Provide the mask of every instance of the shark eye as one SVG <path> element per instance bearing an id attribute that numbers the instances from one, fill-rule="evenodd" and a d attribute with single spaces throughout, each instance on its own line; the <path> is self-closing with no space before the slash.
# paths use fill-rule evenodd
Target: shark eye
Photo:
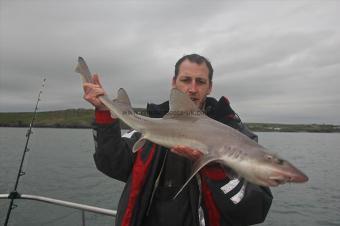
<path id="1" fill-rule="evenodd" d="M 267 154 L 266 153 L 264 157 L 266 157 L 264 158 L 270 161 L 272 161 L 280 165 L 283 165 L 284 162 L 285 161 L 279 158 L 277 158 L 271 155 Z"/>
<path id="2" fill-rule="evenodd" d="M 270 162 L 273 158 L 273 156 L 268 154 L 265 154 L 264 156 L 266 160 L 270 160 Z"/>
<path id="3" fill-rule="evenodd" d="M 279 158 L 276 158 L 275 160 L 277 164 L 282 165 L 283 165 L 284 162 L 285 161 Z"/>

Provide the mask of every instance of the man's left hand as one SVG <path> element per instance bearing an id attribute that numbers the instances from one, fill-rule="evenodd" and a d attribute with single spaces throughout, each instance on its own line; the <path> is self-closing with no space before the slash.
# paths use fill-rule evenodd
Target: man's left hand
<path id="1" fill-rule="evenodd" d="M 194 161 L 195 161 L 202 157 L 203 155 L 203 153 L 196 149 L 192 149 L 192 148 L 180 145 L 178 145 L 174 147 L 169 150 L 174 153 L 185 157 Z"/>

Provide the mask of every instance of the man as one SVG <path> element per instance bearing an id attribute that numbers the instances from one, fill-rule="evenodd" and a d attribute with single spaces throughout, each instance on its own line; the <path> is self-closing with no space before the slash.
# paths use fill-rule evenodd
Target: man
<path id="1" fill-rule="evenodd" d="M 185 188 L 175 200 L 173 197 L 189 176 L 193 161 L 201 156 L 199 150 L 193 150 L 188 147 L 177 146 L 171 150 L 148 141 L 135 155 L 131 151 L 134 143 L 138 140 L 141 134 L 134 132 L 129 133 L 121 137 L 120 128 L 118 120 L 111 117 L 107 108 L 99 101 L 98 97 L 104 94 L 97 75 L 93 75 L 94 84 L 84 83 L 84 98 L 96 107 L 96 122 L 94 126 L 94 136 L 96 147 L 94 157 L 97 168 L 105 174 L 113 178 L 126 182 L 125 187 L 119 202 L 116 220 L 116 225 L 128 226 L 133 225 L 159 226 L 168 225 L 222 226 L 231 225 L 246 225 L 259 223 L 264 220 L 271 204 L 272 196 L 269 189 L 246 182 L 242 179 L 235 179 L 228 170 L 218 164 L 214 163 L 205 166 L 199 173 Z M 212 89 L 213 68 L 207 59 L 197 54 L 183 56 L 176 64 L 174 76 L 172 80 L 172 87 L 176 88 L 187 94 L 194 103 L 210 117 L 239 130 L 254 140 L 258 137 L 252 133 L 244 126 L 239 118 L 231 108 L 227 99 L 223 97 L 218 101 L 208 96 Z M 169 101 L 160 105 L 148 104 L 147 110 L 150 117 L 161 117 L 169 111 Z"/>

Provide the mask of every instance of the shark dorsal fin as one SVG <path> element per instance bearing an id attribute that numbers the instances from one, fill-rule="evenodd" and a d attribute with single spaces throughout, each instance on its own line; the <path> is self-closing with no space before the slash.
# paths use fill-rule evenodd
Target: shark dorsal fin
<path id="1" fill-rule="evenodd" d="M 117 93 L 117 98 L 113 99 L 113 101 L 112 101 L 116 108 L 120 110 L 121 112 L 122 113 L 112 112 L 114 113 L 113 116 L 121 114 L 134 114 L 134 112 L 132 108 L 131 103 L 128 96 L 126 92 L 123 88 L 120 88 Z"/>
<path id="2" fill-rule="evenodd" d="M 129 106 L 131 106 L 131 103 L 128 96 L 126 92 L 123 88 L 120 88 L 117 93 L 117 100 L 121 103 L 125 104 Z"/>
<path id="3" fill-rule="evenodd" d="M 188 96 L 188 95 L 182 92 L 176 88 L 173 88 L 170 93 L 169 106 L 170 107 L 169 112 L 165 117 L 167 118 L 171 117 L 172 118 L 178 116 L 195 116 L 204 115 L 204 114 L 195 104 Z"/>
<path id="4" fill-rule="evenodd" d="M 171 90 L 169 103 L 170 109 L 170 111 L 184 111 L 182 112 L 189 111 L 187 112 L 195 111 L 199 111 L 199 109 L 195 104 L 188 96 L 188 95 L 182 92 L 176 88 L 174 88 Z"/>

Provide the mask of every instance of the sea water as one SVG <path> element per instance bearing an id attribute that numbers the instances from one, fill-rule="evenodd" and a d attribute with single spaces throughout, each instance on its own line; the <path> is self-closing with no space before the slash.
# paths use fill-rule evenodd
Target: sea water
<path id="1" fill-rule="evenodd" d="M 271 189 L 274 197 L 273 203 L 265 222 L 259 225 L 307 225 L 311 226 L 328 225 L 340 225 L 340 134 L 312 133 L 257 133 L 261 144 L 294 164 L 309 176 L 309 182 L 304 184 L 288 184 Z M 21 177 L 17 191 L 21 193 L 44 196 L 64 200 L 110 209 L 116 209 L 124 184 L 104 175 L 96 169 L 93 159 L 94 145 L 91 129 L 65 129 L 35 128 L 29 143 L 30 150 L 24 163 L 25 176 Z M 56 226 L 81 225 L 82 214 L 79 210 L 56 206 L 29 200 L 14 200 L 17 207 L 12 212 L 9 225 L 23 225 L 27 226 L 48 225 Z M 0 127 L 0 195 L 13 191 L 15 181 L 26 140 L 26 128 L 8 128 Z M 97 214 L 85 213 L 86 225 L 113 225 L 114 218 Z M 0 225 L 4 223 L 9 203 L 8 200 L 0 199 Z"/>

